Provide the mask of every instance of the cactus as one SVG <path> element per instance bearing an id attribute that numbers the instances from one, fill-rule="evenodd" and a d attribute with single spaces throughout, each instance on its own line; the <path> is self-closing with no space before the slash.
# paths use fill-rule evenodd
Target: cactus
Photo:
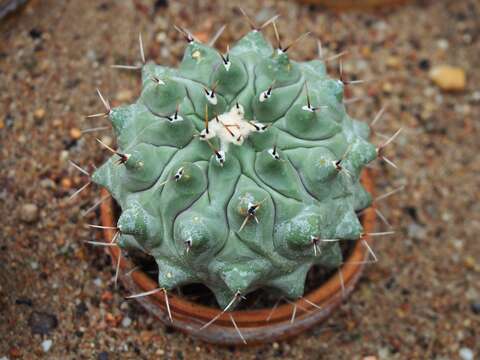
<path id="1" fill-rule="evenodd" d="M 93 174 L 92 181 L 108 189 L 122 209 L 117 226 L 120 233 L 116 243 L 123 250 L 139 249 L 153 256 L 159 268 L 158 283 L 165 291 L 190 283 L 202 283 L 212 290 L 221 308 L 233 309 L 240 297 L 260 288 L 275 288 L 285 297 L 295 299 L 303 296 L 306 274 L 313 265 L 329 268 L 339 267 L 343 261 L 339 241 L 361 239 L 364 231 L 356 213 L 370 205 L 372 196 L 360 185 L 359 176 L 364 166 L 379 156 L 379 149 L 369 142 L 370 127 L 347 116 L 343 100 L 345 81 L 332 79 L 327 75 L 324 61 L 318 59 L 301 63 L 288 58 L 287 48 L 274 48 L 257 29 L 253 29 L 224 54 L 209 46 L 201 43 L 185 32 L 188 44 L 178 69 L 147 63 L 142 64 L 142 92 L 136 103 L 106 110 L 117 137 L 118 150 L 110 149 L 115 154 Z"/>

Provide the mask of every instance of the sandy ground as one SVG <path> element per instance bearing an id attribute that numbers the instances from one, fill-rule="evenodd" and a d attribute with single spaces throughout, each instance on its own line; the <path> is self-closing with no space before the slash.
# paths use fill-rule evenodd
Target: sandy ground
<path id="1" fill-rule="evenodd" d="M 240 4 L 260 22 L 277 12 L 283 16 L 278 26 L 286 43 L 307 30 L 324 42 L 325 57 L 348 49 L 344 62 L 345 77 L 374 80 L 351 88 L 350 96 L 364 96 L 364 100 L 347 105 L 353 115 L 369 120 L 386 103 L 389 108 L 376 130 L 391 135 L 401 126 L 405 130 L 387 153 L 400 167 L 398 171 L 378 162 L 377 194 L 381 194 L 405 184 L 404 191 L 378 204 L 398 234 L 375 242 L 379 263 L 369 266 L 355 294 L 327 322 L 293 340 L 250 349 L 222 348 L 206 345 L 161 324 L 134 302 L 125 302 L 123 289 L 115 290 L 112 283 L 112 268 L 104 251 L 82 245 L 96 236 L 81 224 L 98 221 L 94 212 L 83 218 L 80 214 L 99 197 L 99 189 L 91 187 L 70 204 L 67 197 L 87 179 L 67 165 L 69 158 L 85 166 L 101 163 L 108 155 L 95 144 L 95 136 L 112 141 L 110 131 L 80 135 L 78 130 L 109 125 L 104 119 L 85 119 L 84 115 L 102 110 L 94 89 L 99 86 L 115 105 L 133 100 L 139 94 L 139 73 L 110 69 L 112 63 L 134 63 L 139 59 L 137 36 L 142 31 L 148 58 L 164 64 L 177 64 L 185 45 L 172 24 L 183 25 L 204 39 L 225 23 L 229 26 L 216 45 L 221 49 L 249 28 L 232 3 L 216 4 L 212 1 L 176 2 L 130 0 L 120 1 L 43 1 L 33 1 L 21 13 L 0 22 L 0 359 L 227 359 L 231 358 L 254 359 L 288 358 L 301 359 L 361 359 L 368 355 L 383 359 L 472 359 L 480 356 L 480 154 L 480 79 L 480 4 L 475 1 L 428 1 L 381 12 L 337 14 L 287 1 L 280 2 L 244 0 Z M 445 63 L 461 67 L 467 73 L 467 86 L 463 92 L 443 93 L 427 76 L 432 67 Z M 315 56 L 315 41 L 311 38 L 292 49 L 292 56 L 300 60 Z M 329 72 L 339 74 L 335 61 Z"/>

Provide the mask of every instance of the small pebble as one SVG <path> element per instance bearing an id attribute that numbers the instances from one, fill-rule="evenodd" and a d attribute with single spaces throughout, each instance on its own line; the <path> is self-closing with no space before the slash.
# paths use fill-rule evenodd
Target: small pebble
<path id="1" fill-rule="evenodd" d="M 32 223 L 38 220 L 38 214 L 39 213 L 38 208 L 35 204 L 27 203 L 22 206 L 20 216 L 21 220 L 27 223 Z"/>
<path id="2" fill-rule="evenodd" d="M 45 116 L 46 112 L 44 108 L 39 108 L 34 111 L 34 116 L 35 120 L 42 120 Z"/>
<path id="3" fill-rule="evenodd" d="M 449 48 L 449 44 L 448 40 L 444 39 L 439 39 L 437 42 L 438 49 L 439 48 L 443 50 L 447 50 Z"/>
<path id="4" fill-rule="evenodd" d="M 132 321 L 128 316 L 123 318 L 121 323 L 124 328 L 125 326 L 125 328 L 130 326 L 132 322 Z"/>
<path id="5" fill-rule="evenodd" d="M 459 355 L 462 360 L 472 360 L 474 359 L 474 355 L 473 351 L 469 348 L 465 347 L 462 347 L 459 352 Z"/>
<path id="6" fill-rule="evenodd" d="M 41 312 L 33 311 L 28 320 L 29 325 L 33 334 L 45 335 L 58 326 L 58 321 L 56 316 L 52 314 Z"/>
<path id="7" fill-rule="evenodd" d="M 427 59 L 423 59 L 419 61 L 419 65 L 418 63 L 420 69 L 425 70 L 429 70 L 430 68 L 430 61 Z"/>
<path id="8" fill-rule="evenodd" d="M 73 140 L 78 140 L 82 135 L 82 133 L 80 129 L 76 128 L 71 128 L 69 132 L 70 136 Z"/>
<path id="9" fill-rule="evenodd" d="M 15 119 L 14 117 L 9 114 L 7 114 L 3 119 L 4 123 L 7 128 L 9 128 L 13 127 Z"/>
<path id="10" fill-rule="evenodd" d="M 111 301 L 113 299 L 113 295 L 112 292 L 111 292 L 107 290 L 107 291 L 103 292 L 101 296 L 101 300 L 105 302 Z"/>
<path id="11" fill-rule="evenodd" d="M 378 350 L 378 355 L 380 359 L 389 359 L 391 358 L 391 354 L 389 349 L 387 347 L 383 347 Z"/>
<path id="12" fill-rule="evenodd" d="M 120 102 L 125 102 L 130 101 L 133 97 L 133 92 L 130 90 L 121 90 L 123 91 L 119 91 L 116 95 L 116 100 L 118 100 Z"/>
<path id="13" fill-rule="evenodd" d="M 52 340 L 48 339 L 46 340 L 44 340 L 41 344 L 42 348 L 44 352 L 48 352 L 50 349 L 53 343 Z"/>
<path id="14" fill-rule="evenodd" d="M 96 50 L 91 49 L 87 51 L 86 55 L 87 59 L 93 62 L 97 60 L 97 55 L 95 51 Z"/>
<path id="15" fill-rule="evenodd" d="M 62 188 L 67 189 L 73 188 L 72 187 L 72 182 L 70 178 L 66 177 L 65 177 L 61 179 L 61 184 Z"/>
<path id="16" fill-rule="evenodd" d="M 465 89 L 466 85 L 466 76 L 465 71 L 461 68 L 448 65 L 439 65 L 432 68 L 429 74 L 431 79 L 437 86 L 443 90 L 448 91 L 461 91 Z"/>
<path id="17" fill-rule="evenodd" d="M 407 229 L 409 238 L 420 240 L 425 238 L 427 236 L 427 232 L 424 226 L 418 224 L 418 223 L 413 222 L 409 224 Z"/>
<path id="18" fill-rule="evenodd" d="M 164 41 L 167 40 L 167 34 L 164 32 L 160 32 L 156 35 L 155 40 L 160 43 L 166 42 Z"/>
<path id="19" fill-rule="evenodd" d="M 49 189 L 54 189 L 56 188 L 56 184 L 55 183 L 52 179 L 49 178 L 45 178 L 40 181 L 40 185 L 42 188 Z"/>
<path id="20" fill-rule="evenodd" d="M 14 359 L 20 358 L 22 357 L 22 353 L 20 349 L 17 347 L 12 347 L 11 349 L 10 347 L 9 353 L 10 357 Z"/>
<path id="21" fill-rule="evenodd" d="M 476 261 L 474 257 L 469 255 L 470 256 L 466 256 L 464 260 L 464 266 L 469 269 L 472 270 L 476 270 L 477 266 Z"/>
<path id="22" fill-rule="evenodd" d="M 471 305 L 471 309 L 474 314 L 480 314 L 480 302 L 473 302 Z"/>
<path id="23" fill-rule="evenodd" d="M 33 39 L 38 39 L 42 37 L 42 32 L 41 30 L 36 28 L 32 28 L 29 32 L 30 37 Z"/>
<path id="24" fill-rule="evenodd" d="M 480 91 L 474 91 L 471 96 L 471 98 L 473 102 L 477 102 L 480 101 Z"/>
<path id="25" fill-rule="evenodd" d="M 108 312 L 105 315 L 105 321 L 109 324 L 115 327 L 117 327 L 120 319 L 119 318 L 114 316 L 112 313 Z"/>
<path id="26" fill-rule="evenodd" d="M 64 162 L 67 160 L 68 160 L 69 156 L 69 152 L 66 150 L 62 150 L 60 153 L 60 159 L 63 163 Z"/>
<path id="27" fill-rule="evenodd" d="M 97 357 L 97 360 L 109 360 L 109 354 L 107 352 L 103 351 L 104 352 L 99 353 Z"/>
<path id="28" fill-rule="evenodd" d="M 385 82 L 382 86 L 382 90 L 387 93 L 391 93 L 393 90 L 393 85 L 389 82 Z"/>
<path id="29" fill-rule="evenodd" d="M 166 58 L 168 58 L 169 57 L 171 53 L 169 49 L 166 47 L 162 47 L 160 51 L 160 53 L 161 57 Z"/>
<path id="30" fill-rule="evenodd" d="M 15 304 L 18 305 L 25 305 L 31 307 L 33 306 L 33 301 L 31 299 L 27 298 L 19 298 L 15 300 Z"/>
<path id="31" fill-rule="evenodd" d="M 401 59 L 398 57 L 392 56 L 388 58 L 386 62 L 387 66 L 394 69 L 400 69 L 402 64 Z"/>
<path id="32" fill-rule="evenodd" d="M 112 137 L 108 136 L 103 136 L 101 139 L 101 141 L 105 144 L 109 146 L 112 146 L 113 142 L 113 141 Z"/>
<path id="33" fill-rule="evenodd" d="M 161 8 L 165 8 L 168 7 L 168 1 L 166 0 L 155 0 L 154 3 L 154 10 L 157 11 L 161 9 Z"/>

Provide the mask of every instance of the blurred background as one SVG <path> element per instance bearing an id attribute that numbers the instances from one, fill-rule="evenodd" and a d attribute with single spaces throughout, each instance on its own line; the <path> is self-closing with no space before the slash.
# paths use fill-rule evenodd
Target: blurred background
<path id="1" fill-rule="evenodd" d="M 0 0 L 0 277 L 0 359 L 229 359 L 233 357 L 249 359 L 477 359 L 480 355 L 480 85 L 480 2 L 473 0 L 411 1 L 389 7 L 379 0 L 277 1 L 244 0 L 240 2 L 149 0 L 16 1 Z M 312 35 L 291 49 L 290 56 L 301 61 L 317 56 L 317 39 L 321 40 L 325 59 L 347 50 L 342 58 L 345 79 L 366 79 L 365 83 L 348 87 L 348 112 L 356 117 L 370 122 L 384 105 L 387 109 L 375 129 L 389 136 L 402 126 L 404 131 L 386 153 L 399 166 L 399 170 L 375 162 L 377 196 L 404 185 L 404 190 L 377 203 L 397 234 L 393 237 L 376 240 L 373 246 L 380 262 L 369 266 L 352 297 L 325 323 L 292 340 L 249 349 L 221 348 L 198 342 L 160 323 L 134 302 L 124 301 L 125 290 L 113 288 L 111 259 L 100 249 L 87 248 L 83 243 L 96 235 L 81 224 L 97 222 L 95 210 L 83 218 L 81 214 L 99 199 L 99 189 L 91 186 L 71 203 L 67 198 L 88 179 L 67 164 L 69 159 L 86 167 L 103 162 L 107 154 L 95 142 L 97 136 L 110 145 L 114 140 L 111 130 L 84 131 L 109 125 L 104 119 L 85 119 L 85 115 L 104 111 L 94 89 L 98 87 L 114 106 L 134 101 L 140 90 L 139 72 L 111 69 L 112 64 L 136 64 L 140 59 L 137 34 L 142 33 L 148 60 L 167 65 L 177 65 L 186 43 L 172 25 L 188 28 L 199 40 L 208 41 L 224 23 L 228 27 L 215 44 L 222 51 L 250 29 L 236 6 L 240 5 L 258 24 L 279 13 L 278 29 L 285 44 L 308 30 Z M 338 58 L 328 63 L 330 76 L 339 78 Z M 271 27 L 264 32 L 274 42 Z M 387 229 L 379 221 L 378 230 Z"/>

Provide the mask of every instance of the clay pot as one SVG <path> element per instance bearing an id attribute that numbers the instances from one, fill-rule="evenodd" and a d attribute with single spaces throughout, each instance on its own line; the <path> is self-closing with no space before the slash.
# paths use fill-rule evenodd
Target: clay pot
<path id="1" fill-rule="evenodd" d="M 251 345 L 270 342 L 294 336 L 308 329 L 326 319 L 342 302 L 352 291 L 364 268 L 363 262 L 368 258 L 367 248 L 358 240 L 344 263 L 337 274 L 331 277 L 324 283 L 297 301 L 270 308 L 261 309 L 232 311 L 223 314 L 214 322 L 201 330 L 202 325 L 206 324 L 221 312 L 218 308 L 213 308 L 192 302 L 172 293 L 168 293 L 169 304 L 174 323 L 169 320 L 164 293 L 160 291 L 148 296 L 136 298 L 148 311 L 158 317 L 161 321 L 203 341 L 224 345 L 245 345 L 244 341 L 232 322 L 232 317 L 247 344 Z M 120 262 L 120 278 L 130 295 L 149 291 L 158 288 L 158 284 L 150 277 L 140 270 L 135 270 L 133 264 L 122 255 Z M 101 221 L 103 226 L 115 227 L 116 221 L 113 209 L 113 202 L 111 198 L 101 204 Z M 362 220 L 365 233 L 373 232 L 376 215 L 372 207 L 363 212 Z M 371 175 L 365 171 L 362 181 L 367 190 L 371 193 L 373 189 Z M 107 247 L 112 259 L 112 264 L 117 264 L 120 251 L 118 247 Z M 115 233 L 113 229 L 104 229 L 105 242 L 110 242 Z M 101 196 L 109 195 L 105 189 Z M 320 309 L 310 304 L 315 303 Z"/>

